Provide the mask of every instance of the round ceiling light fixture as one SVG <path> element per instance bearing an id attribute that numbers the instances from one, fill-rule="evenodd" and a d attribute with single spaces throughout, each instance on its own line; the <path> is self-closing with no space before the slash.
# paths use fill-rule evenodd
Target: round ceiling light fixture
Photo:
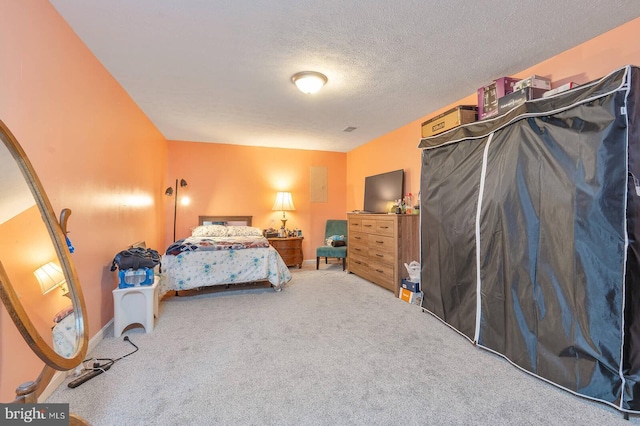
<path id="1" fill-rule="evenodd" d="M 297 86 L 300 91 L 307 94 L 312 94 L 318 92 L 328 81 L 327 77 L 323 74 L 318 72 L 312 71 L 303 71 L 295 74 L 291 77 L 291 81 Z"/>

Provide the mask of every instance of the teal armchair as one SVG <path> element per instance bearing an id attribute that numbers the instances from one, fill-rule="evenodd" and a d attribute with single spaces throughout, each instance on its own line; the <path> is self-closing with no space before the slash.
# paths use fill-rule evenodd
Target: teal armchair
<path id="1" fill-rule="evenodd" d="M 335 247 L 324 245 L 316 249 L 316 269 L 319 269 L 320 258 L 325 257 L 325 263 L 328 263 L 328 258 L 337 258 L 342 260 L 343 272 L 346 268 L 347 246 L 346 247 L 347 239 L 347 220 L 327 220 L 325 228 L 325 240 L 333 236 L 344 236 L 345 246 Z"/>

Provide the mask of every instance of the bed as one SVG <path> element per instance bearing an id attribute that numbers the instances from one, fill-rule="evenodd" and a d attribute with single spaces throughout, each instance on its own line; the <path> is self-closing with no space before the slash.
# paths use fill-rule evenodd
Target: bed
<path id="1" fill-rule="evenodd" d="M 162 278 L 159 290 L 160 296 L 170 291 L 192 290 L 207 287 L 268 281 L 276 291 L 280 291 L 291 278 L 289 270 L 278 253 L 263 236 L 261 230 L 252 226 L 252 216 L 199 216 L 199 225 L 192 230 L 192 236 L 177 241 L 170 245 L 162 256 Z"/>

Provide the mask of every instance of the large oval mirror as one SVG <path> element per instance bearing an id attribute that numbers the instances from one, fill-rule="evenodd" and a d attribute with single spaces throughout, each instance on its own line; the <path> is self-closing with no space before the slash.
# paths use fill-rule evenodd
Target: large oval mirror
<path id="1" fill-rule="evenodd" d="M 19 332 L 35 353 L 47 366 L 60 370 L 68 370 L 77 366 L 86 354 L 88 339 L 85 332 L 84 303 L 63 231 L 52 209 L 40 182 L 20 145 L 4 123 L 0 121 L 0 240 L 0 297 Z M 11 350 L 11 344 L 1 341 L 0 346 L 0 360 L 9 359 L 2 352 Z"/>

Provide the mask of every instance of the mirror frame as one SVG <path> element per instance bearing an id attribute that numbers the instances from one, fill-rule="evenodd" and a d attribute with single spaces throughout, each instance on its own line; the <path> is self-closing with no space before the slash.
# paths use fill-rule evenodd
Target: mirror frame
<path id="1" fill-rule="evenodd" d="M 57 370 L 65 371 L 73 369 L 81 363 L 86 355 L 88 346 L 88 341 L 84 299 L 79 285 L 76 271 L 71 259 L 69 250 L 67 246 L 65 233 L 57 220 L 43 187 L 25 153 L 15 137 L 0 119 L 0 138 L 14 159 L 32 193 L 50 237 L 65 275 L 74 310 L 77 335 L 76 340 L 77 345 L 75 354 L 71 358 L 66 358 L 58 354 L 42 337 L 30 319 L 5 271 L 0 259 L 0 296 L 9 314 L 22 336 L 33 351 L 46 365 L 39 379 L 50 375 L 47 371 L 47 366 Z"/>

